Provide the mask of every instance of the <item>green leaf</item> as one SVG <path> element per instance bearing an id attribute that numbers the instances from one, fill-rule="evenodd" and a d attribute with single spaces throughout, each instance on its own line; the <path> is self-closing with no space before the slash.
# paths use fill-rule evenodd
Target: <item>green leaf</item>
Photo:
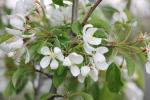
<path id="1" fill-rule="evenodd" d="M 107 70 L 106 75 L 107 87 L 108 85 L 109 90 L 112 92 L 118 93 L 122 87 L 123 85 L 122 81 L 121 80 L 121 75 L 120 71 L 117 66 L 116 64 L 112 63 Z"/>
<path id="2" fill-rule="evenodd" d="M 0 43 L 1 43 L 5 41 L 7 41 L 7 40 L 12 38 L 12 35 L 5 33 L 7 34 L 4 34 L 0 35 Z"/>
<path id="3" fill-rule="evenodd" d="M 83 99 L 84 100 L 95 100 L 93 98 L 90 94 L 83 92 L 81 92 L 80 95 Z"/>
<path id="4" fill-rule="evenodd" d="M 135 70 L 135 63 L 133 59 L 131 57 L 127 56 L 125 57 L 127 65 L 128 73 L 129 76 L 132 76 Z"/>
<path id="5" fill-rule="evenodd" d="M 54 73 L 53 79 L 53 83 L 55 87 L 58 87 L 62 82 L 63 84 L 64 78 L 65 78 L 67 74 L 67 70 L 65 69 L 61 66 L 60 66 L 58 70 Z"/>
<path id="6" fill-rule="evenodd" d="M 50 93 L 47 93 L 43 94 L 40 98 L 40 100 L 47 100 L 52 97 L 56 95 L 51 93 Z"/>
<path id="7" fill-rule="evenodd" d="M 126 52 L 121 49 L 120 48 L 119 53 L 121 53 L 125 59 L 127 64 L 128 74 L 130 76 L 132 76 L 135 70 L 135 62 L 131 56 L 130 54 L 129 56 L 129 52 Z"/>
<path id="8" fill-rule="evenodd" d="M 54 4 L 56 4 L 61 6 L 65 5 L 63 3 L 63 0 L 52 0 Z"/>
<path id="9" fill-rule="evenodd" d="M 15 89 L 13 85 L 12 81 L 10 81 L 7 86 L 4 92 L 4 96 L 11 96 L 15 91 Z"/>
<path id="10" fill-rule="evenodd" d="M 82 32 L 81 33 L 82 28 L 81 24 L 77 21 L 78 22 L 74 22 L 71 27 L 74 34 L 75 33 L 77 35 L 81 34 Z"/>
<path id="11" fill-rule="evenodd" d="M 16 93 L 20 93 L 24 88 L 28 81 L 28 75 L 29 75 L 28 71 L 24 68 L 20 68 L 15 72 L 14 73 L 12 77 L 12 82 L 14 86 Z"/>

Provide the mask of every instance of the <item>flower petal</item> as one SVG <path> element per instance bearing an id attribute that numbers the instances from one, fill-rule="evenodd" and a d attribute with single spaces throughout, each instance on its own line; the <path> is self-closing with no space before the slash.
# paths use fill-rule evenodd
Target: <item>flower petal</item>
<path id="1" fill-rule="evenodd" d="M 52 60 L 50 65 L 51 69 L 57 69 L 59 65 L 58 61 L 55 59 Z"/>
<path id="2" fill-rule="evenodd" d="M 70 70 L 72 75 L 75 77 L 79 75 L 80 74 L 80 70 L 79 67 L 75 66 L 71 66 Z"/>
<path id="3" fill-rule="evenodd" d="M 106 60 L 104 56 L 104 55 L 101 54 L 101 53 L 97 53 L 92 57 L 94 58 L 94 62 L 97 63 L 105 62 Z"/>
<path id="4" fill-rule="evenodd" d="M 67 57 L 66 56 L 63 62 L 63 65 L 66 66 L 71 66 L 71 62 L 69 58 Z"/>
<path id="5" fill-rule="evenodd" d="M 150 62 L 147 62 L 145 66 L 146 67 L 146 71 L 149 75 L 150 73 Z"/>
<path id="6" fill-rule="evenodd" d="M 54 48 L 54 52 L 56 55 L 58 60 L 63 61 L 64 59 L 64 57 L 60 48 L 56 47 Z"/>
<path id="7" fill-rule="evenodd" d="M 107 53 L 108 52 L 108 48 L 104 47 L 98 47 L 96 50 L 96 52 L 103 54 Z"/>
<path id="8" fill-rule="evenodd" d="M 22 31 L 14 29 L 9 28 L 5 28 L 6 32 L 12 35 L 17 36 L 21 36 L 22 35 Z"/>
<path id="9" fill-rule="evenodd" d="M 51 56 L 47 56 L 43 57 L 40 63 L 40 66 L 43 68 L 47 68 L 50 63 L 51 58 L 49 57 Z"/>
<path id="10" fill-rule="evenodd" d="M 88 39 L 88 43 L 92 45 L 97 45 L 101 44 L 102 39 L 100 38 L 92 37 Z"/>
<path id="11" fill-rule="evenodd" d="M 41 54 L 45 55 L 49 55 L 50 53 L 50 49 L 46 46 L 45 46 L 41 48 Z"/>
<path id="12" fill-rule="evenodd" d="M 110 66 L 105 62 L 101 62 L 103 63 L 97 63 L 96 66 L 98 70 L 108 70 L 106 69 Z"/>
<path id="13" fill-rule="evenodd" d="M 90 71 L 89 76 L 94 80 L 92 81 L 97 81 L 98 79 L 98 70 L 97 69 L 93 67 Z"/>
<path id="14" fill-rule="evenodd" d="M 24 30 L 24 23 L 25 23 L 23 19 L 20 17 L 16 15 L 15 15 L 11 17 L 10 20 L 10 25 L 14 27 L 15 28 L 16 28 L 20 30 Z"/>
<path id="15" fill-rule="evenodd" d="M 87 43 L 83 43 L 85 44 L 83 46 L 86 53 L 91 55 L 94 50 L 95 52 L 95 48 L 94 48 Z"/>
<path id="16" fill-rule="evenodd" d="M 87 76 L 90 71 L 90 67 L 86 66 L 82 66 L 84 67 L 81 67 L 81 75 L 83 76 Z"/>
<path id="17" fill-rule="evenodd" d="M 18 37 L 14 37 L 10 38 L 10 39 L 6 41 L 1 44 L 0 43 L 0 48 L 5 52 L 10 52 L 15 50 L 20 49 L 23 47 L 23 43 L 24 43 L 22 38 Z"/>
<path id="18" fill-rule="evenodd" d="M 91 27 L 92 27 L 94 26 L 90 24 L 86 24 L 83 28 L 83 34 L 85 34 L 87 29 Z"/>
<path id="19" fill-rule="evenodd" d="M 81 73 L 78 77 L 78 81 L 81 83 L 84 83 L 84 81 L 86 77 L 81 75 Z"/>
<path id="20" fill-rule="evenodd" d="M 97 30 L 97 28 L 88 28 L 85 34 L 86 38 L 91 39 L 89 38 L 93 37 L 93 35 Z"/>
<path id="21" fill-rule="evenodd" d="M 83 56 L 78 54 L 74 52 L 70 54 L 68 55 L 70 56 L 68 56 L 71 62 L 75 63 L 76 64 L 81 64 L 83 61 Z"/>

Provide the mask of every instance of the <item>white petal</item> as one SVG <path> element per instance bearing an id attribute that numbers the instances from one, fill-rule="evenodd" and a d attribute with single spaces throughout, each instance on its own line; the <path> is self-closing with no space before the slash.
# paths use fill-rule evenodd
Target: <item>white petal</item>
<path id="1" fill-rule="evenodd" d="M 87 30 L 85 34 L 85 37 L 89 39 L 92 37 L 93 37 L 93 35 L 97 30 L 97 28 L 91 28 L 87 29 Z"/>
<path id="2" fill-rule="evenodd" d="M 98 73 L 97 69 L 93 67 L 90 71 L 89 76 L 94 80 L 92 81 L 97 81 L 98 79 Z"/>
<path id="3" fill-rule="evenodd" d="M 81 75 L 81 73 L 78 77 L 78 81 L 81 83 L 84 83 L 84 81 L 86 77 Z"/>
<path id="4" fill-rule="evenodd" d="M 26 11 L 26 9 L 24 9 L 24 4 L 23 0 L 19 0 L 16 2 L 16 6 L 14 12 L 15 10 L 15 13 L 21 14 L 25 15 Z"/>
<path id="5" fill-rule="evenodd" d="M 9 48 L 15 49 L 19 49 L 23 47 L 23 39 L 21 38 L 16 38 L 16 41 L 9 43 Z"/>
<path id="6" fill-rule="evenodd" d="M 150 62 L 147 62 L 145 66 L 146 67 L 146 71 L 149 75 L 150 73 Z"/>
<path id="7" fill-rule="evenodd" d="M 45 55 L 49 55 L 50 53 L 50 49 L 46 46 L 45 46 L 41 48 L 41 54 Z"/>
<path id="8" fill-rule="evenodd" d="M 24 23 L 25 23 L 23 19 L 21 17 L 17 16 L 14 16 L 10 18 L 10 25 L 14 27 L 15 28 L 19 29 L 20 30 L 24 30 Z"/>
<path id="9" fill-rule="evenodd" d="M 50 63 L 51 58 L 49 57 L 51 56 L 47 56 L 43 57 L 40 63 L 40 66 L 43 68 L 47 68 Z"/>
<path id="10" fill-rule="evenodd" d="M 92 45 L 97 45 L 101 44 L 102 39 L 100 38 L 92 37 L 88 39 L 88 43 Z"/>
<path id="11" fill-rule="evenodd" d="M 128 19 L 126 14 L 124 13 L 126 12 L 121 11 L 119 12 L 114 13 L 113 18 L 113 22 L 119 21 L 122 22 L 126 22 Z"/>
<path id="12" fill-rule="evenodd" d="M 83 46 L 86 53 L 91 55 L 94 50 L 95 52 L 95 48 L 94 48 L 87 43 L 84 43 Z"/>
<path id="13" fill-rule="evenodd" d="M 35 0 L 24 0 L 25 9 L 28 11 L 34 8 L 35 2 Z"/>
<path id="14" fill-rule="evenodd" d="M 59 65 L 58 61 L 55 59 L 53 59 L 50 65 L 51 69 L 57 69 Z"/>
<path id="15" fill-rule="evenodd" d="M 106 69 L 110 66 L 105 62 L 101 62 L 103 63 L 97 63 L 96 65 L 97 69 L 102 70 L 108 70 Z"/>
<path id="16" fill-rule="evenodd" d="M 104 47 L 98 47 L 96 50 L 96 52 L 103 54 L 107 53 L 108 52 L 108 48 Z"/>
<path id="17" fill-rule="evenodd" d="M 86 24 L 83 28 L 83 34 L 85 34 L 87 29 L 91 27 L 92 27 L 94 26 L 90 24 Z"/>
<path id="18" fill-rule="evenodd" d="M 56 47 L 54 48 L 54 52 L 56 55 L 58 60 L 63 61 L 64 59 L 64 57 L 62 53 L 60 48 Z"/>
<path id="19" fill-rule="evenodd" d="M 82 66 L 84 67 L 81 67 L 81 75 L 83 76 L 87 76 L 90 71 L 90 67 L 86 66 Z"/>
<path id="20" fill-rule="evenodd" d="M 97 53 L 92 57 L 94 58 L 94 62 L 97 63 L 105 62 L 106 60 L 104 56 L 105 55 L 99 54 L 101 53 Z"/>
<path id="21" fill-rule="evenodd" d="M 13 29 L 7 28 L 5 28 L 6 32 L 12 35 L 17 36 L 21 36 L 22 35 L 22 31 Z"/>
<path id="22" fill-rule="evenodd" d="M 19 37 L 14 37 L 12 38 L 11 38 L 8 40 L 4 42 L 0 45 L 0 48 L 6 52 L 10 52 L 15 50 L 20 49 L 23 47 L 23 39 Z"/>
<path id="23" fill-rule="evenodd" d="M 74 52 L 70 54 L 68 55 L 70 56 L 68 56 L 71 62 L 75 63 L 76 64 L 81 64 L 83 61 L 83 56 L 78 54 Z"/>
<path id="24" fill-rule="evenodd" d="M 71 66 L 71 62 L 69 58 L 67 57 L 66 56 L 63 62 L 63 65 L 66 66 Z"/>
<path id="25" fill-rule="evenodd" d="M 80 70 L 79 67 L 75 66 L 71 66 L 70 70 L 72 75 L 75 77 L 79 75 L 80 74 Z"/>

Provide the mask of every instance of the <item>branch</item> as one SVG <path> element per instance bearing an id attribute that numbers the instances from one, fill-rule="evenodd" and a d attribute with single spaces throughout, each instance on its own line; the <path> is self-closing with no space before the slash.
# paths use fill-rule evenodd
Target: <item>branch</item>
<path id="1" fill-rule="evenodd" d="M 52 78 L 52 76 L 48 74 L 43 72 L 43 71 L 35 69 L 35 71 L 40 73 L 48 77 L 48 78 Z"/>
<path id="2" fill-rule="evenodd" d="M 89 18 L 98 5 L 100 4 L 102 0 L 97 0 L 94 5 L 90 8 L 89 12 L 86 14 L 84 19 L 82 23 L 82 26 L 84 26 L 87 22 Z"/>
<path id="3" fill-rule="evenodd" d="M 71 20 L 72 23 L 76 21 L 78 17 L 78 4 L 79 0 L 73 0 L 72 11 L 72 22 Z"/>
<path id="4" fill-rule="evenodd" d="M 55 97 L 63 97 L 64 99 L 64 96 L 59 94 L 55 94 L 55 95 L 47 99 L 50 100 L 54 100 Z"/>

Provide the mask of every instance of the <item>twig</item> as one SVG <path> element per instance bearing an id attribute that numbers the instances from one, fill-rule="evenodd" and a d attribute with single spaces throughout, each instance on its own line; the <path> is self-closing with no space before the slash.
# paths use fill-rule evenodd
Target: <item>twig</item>
<path id="1" fill-rule="evenodd" d="M 43 71 L 35 69 L 35 71 L 40 73 L 48 77 L 48 78 L 52 78 L 52 76 L 48 74 L 43 72 Z"/>
<path id="2" fill-rule="evenodd" d="M 55 97 L 65 97 L 63 95 L 57 94 L 49 98 L 47 99 L 49 100 L 54 100 Z"/>
<path id="3" fill-rule="evenodd" d="M 87 22 L 89 18 L 98 5 L 100 4 L 102 0 L 97 0 L 93 6 L 91 8 L 87 14 L 86 14 L 84 19 L 82 23 L 82 26 L 84 26 Z"/>
<path id="4" fill-rule="evenodd" d="M 76 21 L 78 17 L 78 4 L 79 0 L 73 0 L 72 13 L 72 22 L 71 20 L 72 23 Z"/>
<path id="5" fill-rule="evenodd" d="M 71 23 L 72 25 L 76 20 L 77 22 L 78 14 L 78 4 L 79 0 L 73 0 L 72 10 L 72 14 Z M 73 31 L 69 32 L 69 36 L 71 37 L 75 34 L 72 32 Z"/>

